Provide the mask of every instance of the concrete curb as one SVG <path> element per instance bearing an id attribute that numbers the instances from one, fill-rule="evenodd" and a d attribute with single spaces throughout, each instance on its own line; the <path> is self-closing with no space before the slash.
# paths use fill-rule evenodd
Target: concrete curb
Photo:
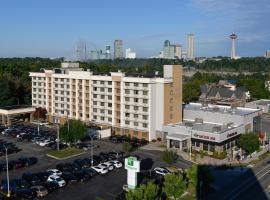
<path id="1" fill-rule="evenodd" d="M 64 160 L 75 157 L 81 155 L 85 154 L 87 152 L 83 152 L 81 153 L 69 156 L 64 158 L 60 158 L 53 156 L 49 154 L 46 154 L 46 156 L 47 156 L 54 159 L 59 160 Z"/>

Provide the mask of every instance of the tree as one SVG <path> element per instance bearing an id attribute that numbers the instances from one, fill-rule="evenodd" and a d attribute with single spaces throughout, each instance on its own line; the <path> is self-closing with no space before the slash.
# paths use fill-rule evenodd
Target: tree
<path id="1" fill-rule="evenodd" d="M 165 178 L 163 190 L 166 194 L 166 195 L 169 199 L 173 199 L 175 200 L 180 198 L 183 193 L 184 193 L 186 188 L 186 184 L 185 181 L 183 181 L 179 175 L 173 174 L 169 174 L 165 176 Z"/>
<path id="2" fill-rule="evenodd" d="M 36 107 L 34 114 L 33 112 L 33 117 L 36 119 L 40 118 L 38 119 L 44 119 L 45 121 L 47 112 L 46 108 L 44 108 L 38 107 L 37 109 Z"/>
<path id="3" fill-rule="evenodd" d="M 170 150 L 165 150 L 164 152 L 163 150 L 161 157 L 164 162 L 168 164 L 172 164 L 175 163 L 175 162 L 177 158 L 178 157 L 176 153 Z"/>
<path id="4" fill-rule="evenodd" d="M 130 143 L 127 142 L 123 143 L 122 148 L 122 149 L 125 153 L 129 153 L 132 149 L 132 147 Z"/>
<path id="5" fill-rule="evenodd" d="M 68 143 L 74 143 L 78 141 L 85 137 L 86 135 L 87 128 L 85 124 L 79 120 L 70 120 L 69 123 L 69 130 L 68 132 L 68 127 L 67 123 L 60 127 L 60 136 L 61 140 L 62 140 Z"/>
<path id="6" fill-rule="evenodd" d="M 155 185 L 152 181 L 145 184 L 143 184 L 136 188 L 136 189 L 128 191 L 126 194 L 126 199 L 129 200 L 157 200 L 159 199 L 159 195 L 158 193 L 159 189 L 157 185 Z"/>
<path id="7" fill-rule="evenodd" d="M 250 154 L 258 150 L 259 150 L 259 148 L 260 144 L 258 135 L 253 133 L 245 133 L 247 134 L 242 134 L 239 139 L 239 146 L 249 153 Z"/>

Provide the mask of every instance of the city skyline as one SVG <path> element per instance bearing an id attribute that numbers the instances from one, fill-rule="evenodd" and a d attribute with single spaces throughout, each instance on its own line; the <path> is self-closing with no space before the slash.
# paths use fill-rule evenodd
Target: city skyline
<path id="1" fill-rule="evenodd" d="M 145 2 L 141 0 L 127 3 L 122 0 L 115 2 L 100 1 L 96 2 L 90 2 L 82 0 L 74 2 L 55 1 L 38 2 L 31 0 L 24 2 L 14 0 L 2 3 L 1 21 L 2 29 L 0 36 L 0 57 L 63 57 L 70 58 L 75 56 L 75 46 L 78 41 L 85 41 L 89 50 L 99 49 L 107 45 L 113 46 L 113 40 L 118 39 L 123 40 L 124 48 L 133 48 L 137 53 L 137 57 L 149 57 L 157 55 L 162 48 L 164 40 L 168 40 L 179 43 L 186 49 L 187 45 L 186 38 L 187 33 L 192 33 L 196 36 L 195 45 L 195 56 L 230 56 L 231 42 L 228 35 L 234 32 L 239 36 L 237 42 L 237 54 L 242 57 L 249 56 L 263 56 L 269 47 L 270 39 L 270 27 L 265 25 L 269 16 L 270 2 L 266 0 L 257 1 L 253 0 L 229 0 L 225 2 L 214 0 L 192 0 L 188 2 L 172 0 L 164 2 L 157 2 L 152 0 Z M 165 9 L 170 9 L 170 15 L 166 15 Z"/>

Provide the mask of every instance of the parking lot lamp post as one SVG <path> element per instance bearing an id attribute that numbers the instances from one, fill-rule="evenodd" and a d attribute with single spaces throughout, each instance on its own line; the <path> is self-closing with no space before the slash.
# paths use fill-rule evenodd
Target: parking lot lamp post
<path id="1" fill-rule="evenodd" d="M 94 164 L 93 157 L 93 136 L 91 136 L 91 167 L 93 167 L 93 162 Z"/>
<path id="2" fill-rule="evenodd" d="M 56 126 L 57 130 L 57 137 L 56 141 L 57 145 L 57 149 L 59 152 L 59 144 L 60 140 L 59 135 L 59 127 L 58 120 L 58 116 L 55 116 L 55 120 L 56 124 L 57 128 Z"/>
<path id="3" fill-rule="evenodd" d="M 38 131 L 38 135 L 40 135 L 40 128 L 39 115 L 39 109 L 37 115 L 38 113 L 38 128 L 37 126 Z"/>
<path id="4" fill-rule="evenodd" d="M 8 194 L 7 192 L 7 197 L 10 197 L 10 192 L 9 177 L 9 173 L 8 158 L 8 148 L 5 146 L 4 145 L 5 151 L 6 155 L 5 153 L 6 159 L 6 170 L 7 184 Z"/>

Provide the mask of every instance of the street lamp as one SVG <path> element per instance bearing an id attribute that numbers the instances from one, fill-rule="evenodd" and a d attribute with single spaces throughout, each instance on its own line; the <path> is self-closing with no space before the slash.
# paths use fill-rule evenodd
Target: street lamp
<path id="1" fill-rule="evenodd" d="M 93 167 L 93 162 L 94 164 L 93 157 L 93 136 L 91 136 L 91 167 Z"/>
<path id="2" fill-rule="evenodd" d="M 59 152 L 59 145 L 60 139 L 59 134 L 59 130 L 58 117 L 59 116 L 55 115 L 55 120 L 54 120 L 57 126 L 56 129 L 57 127 L 57 140 L 56 138 L 57 145 L 57 149 Z"/>
<path id="3" fill-rule="evenodd" d="M 38 135 L 40 135 L 40 129 L 39 116 L 39 111 L 40 113 L 39 107 L 37 111 L 38 111 L 37 115 L 38 113 L 38 125 L 37 129 L 38 131 Z"/>
<path id="4" fill-rule="evenodd" d="M 7 190 L 8 189 L 7 197 L 10 197 L 10 192 L 9 177 L 9 172 L 8 157 L 8 150 L 7 146 L 4 145 L 5 150 L 6 154 L 5 157 L 6 155 L 6 170 L 7 184 L 7 188 L 8 186 Z"/>

